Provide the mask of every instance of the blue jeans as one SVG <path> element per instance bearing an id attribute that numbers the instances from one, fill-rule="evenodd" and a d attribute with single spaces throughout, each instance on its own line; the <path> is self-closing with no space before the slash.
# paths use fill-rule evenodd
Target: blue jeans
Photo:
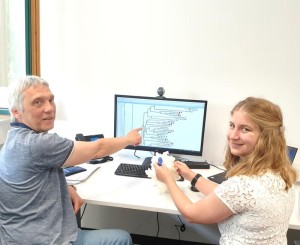
<path id="1" fill-rule="evenodd" d="M 129 233 L 123 230 L 117 229 L 111 229 L 89 230 L 84 230 L 78 229 L 78 236 L 76 241 L 71 244 L 76 245 L 132 245 L 132 241 L 131 237 Z"/>

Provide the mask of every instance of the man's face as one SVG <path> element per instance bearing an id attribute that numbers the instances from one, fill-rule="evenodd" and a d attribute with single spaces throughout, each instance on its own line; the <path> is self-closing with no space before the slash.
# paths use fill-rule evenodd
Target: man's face
<path id="1" fill-rule="evenodd" d="M 54 96 L 48 87 L 41 85 L 31 87 L 23 91 L 23 111 L 14 110 L 12 111 L 14 115 L 18 122 L 23 123 L 32 129 L 37 132 L 46 132 L 53 128 L 55 119 L 56 110 L 56 106 L 54 100 Z"/>

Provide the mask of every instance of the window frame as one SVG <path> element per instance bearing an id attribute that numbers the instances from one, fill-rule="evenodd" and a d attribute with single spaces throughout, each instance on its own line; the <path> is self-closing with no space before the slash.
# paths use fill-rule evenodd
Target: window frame
<path id="1" fill-rule="evenodd" d="M 25 34 L 26 66 L 26 75 L 36 75 L 40 76 L 40 7 L 39 0 L 25 0 Z"/>

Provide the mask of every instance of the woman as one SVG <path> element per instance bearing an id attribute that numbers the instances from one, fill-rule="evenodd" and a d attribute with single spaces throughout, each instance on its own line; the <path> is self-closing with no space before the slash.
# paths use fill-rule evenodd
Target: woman
<path id="1" fill-rule="evenodd" d="M 294 190 L 293 185 L 297 177 L 297 173 L 292 167 L 288 157 L 281 110 L 278 106 L 264 99 L 249 97 L 237 104 L 231 112 L 231 118 L 227 135 L 227 151 L 224 164 L 228 179 L 219 185 L 195 173 L 182 162 L 175 162 L 178 173 L 191 182 L 205 197 L 193 204 L 177 185 L 166 167 L 154 164 L 157 179 L 165 183 L 174 202 L 180 212 L 189 222 L 203 224 L 218 223 L 221 235 L 220 244 L 287 244 L 286 235 L 290 218 L 294 205 Z"/>

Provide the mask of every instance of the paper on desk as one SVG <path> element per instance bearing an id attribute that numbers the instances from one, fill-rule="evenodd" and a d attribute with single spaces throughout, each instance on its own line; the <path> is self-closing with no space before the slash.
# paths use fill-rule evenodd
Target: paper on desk
<path id="1" fill-rule="evenodd" d="M 100 165 L 91 164 L 85 163 L 81 164 L 76 166 L 79 166 L 85 168 L 87 171 L 82 172 L 68 176 L 66 178 L 68 184 L 78 184 L 84 181 L 90 177 L 96 170 L 100 168 Z"/>

